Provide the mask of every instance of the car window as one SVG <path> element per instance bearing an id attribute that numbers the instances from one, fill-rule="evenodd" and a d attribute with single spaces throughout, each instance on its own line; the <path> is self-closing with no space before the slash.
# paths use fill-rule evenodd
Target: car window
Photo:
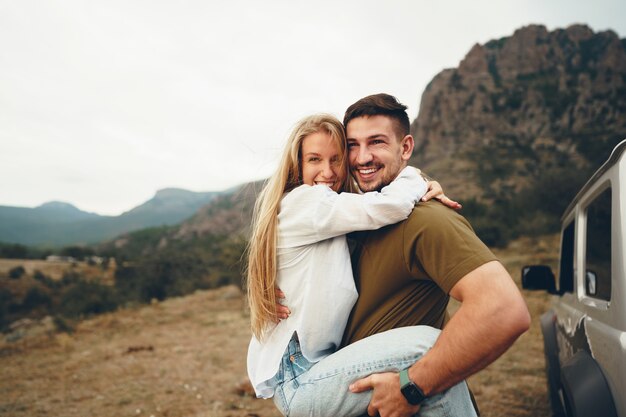
<path id="1" fill-rule="evenodd" d="M 561 257 L 559 271 L 559 288 L 560 292 L 573 292 L 574 286 L 574 226 L 575 224 L 573 219 L 563 231 L 561 246 Z"/>
<path id="2" fill-rule="evenodd" d="M 585 269 L 585 290 L 587 295 L 596 298 L 603 300 L 610 301 L 611 295 L 611 203 L 612 201 L 611 188 L 607 188 L 587 207 L 586 214 L 587 219 L 586 224 L 586 246 Z"/>

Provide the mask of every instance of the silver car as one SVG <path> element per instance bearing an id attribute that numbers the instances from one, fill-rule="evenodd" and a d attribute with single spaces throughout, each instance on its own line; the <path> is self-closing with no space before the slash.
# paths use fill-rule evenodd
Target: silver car
<path id="1" fill-rule="evenodd" d="M 525 289 L 545 290 L 554 295 L 552 309 L 541 317 L 550 401 L 555 416 L 581 416 L 626 417 L 626 264 L 625 260 L 626 218 L 626 139 L 616 146 L 610 157 L 582 188 L 565 212 L 562 218 L 561 248 L 558 282 L 549 267 L 541 265 L 525 266 L 522 270 L 522 284 Z"/>

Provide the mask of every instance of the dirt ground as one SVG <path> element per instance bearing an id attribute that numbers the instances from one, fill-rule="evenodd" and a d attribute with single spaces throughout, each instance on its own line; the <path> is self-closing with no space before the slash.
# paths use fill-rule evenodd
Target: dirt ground
<path id="1" fill-rule="evenodd" d="M 189 296 L 103 315 L 77 323 L 72 334 L 52 332 L 11 342 L 0 340 L 0 415 L 20 417 L 33 416 L 88 416 L 205 417 L 278 416 L 271 401 L 256 399 L 238 392 L 236 388 L 245 376 L 245 358 L 250 333 L 242 295 L 236 287 L 226 287 L 212 291 L 201 291 Z M 549 416 L 539 315 L 549 308 L 549 298 L 546 294 L 523 292 L 534 320 L 530 331 L 523 335 L 507 353 L 487 368 L 471 378 L 470 383 L 484 417 L 501 416 Z M 550 238 L 519 241 L 497 253 L 518 284 L 521 266 L 528 263 L 547 263 L 555 266 L 558 249 L 558 239 Z"/>

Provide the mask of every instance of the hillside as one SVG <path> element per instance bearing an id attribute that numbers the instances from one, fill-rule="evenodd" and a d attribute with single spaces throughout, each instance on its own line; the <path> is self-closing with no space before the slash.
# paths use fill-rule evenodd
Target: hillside
<path id="1" fill-rule="evenodd" d="M 149 254 L 167 250 L 177 250 L 191 247 L 206 246 L 208 241 L 221 240 L 226 246 L 233 243 L 238 244 L 247 240 L 255 200 L 263 185 L 262 181 L 246 184 L 227 193 L 217 196 L 210 202 L 199 209 L 195 214 L 177 226 L 147 229 L 121 235 L 109 241 L 99 245 L 99 250 L 112 256 L 122 257 L 133 259 Z M 219 251 L 224 248 L 215 248 Z"/>
<path id="2" fill-rule="evenodd" d="M 490 41 L 483 45 L 476 44 L 456 68 L 444 70 L 433 79 L 423 94 L 419 114 L 411 127 L 416 143 L 415 160 L 442 179 L 449 180 L 456 194 L 465 198 L 505 189 L 508 184 L 515 191 L 525 186 L 524 176 L 535 176 L 537 171 L 570 163 L 578 169 L 595 168 L 608 156 L 607 151 L 626 136 L 626 41 L 611 31 L 595 33 L 587 27 L 578 25 L 549 32 L 542 26 L 534 25 L 519 29 L 512 36 Z M 505 175 L 499 182 L 480 183 L 480 174 L 495 173 L 498 163 L 512 165 L 500 173 Z M 496 156 L 502 158 L 488 167 L 480 166 Z M 475 187 L 470 190 L 464 188 L 469 179 Z M 471 175 L 460 180 L 456 177 L 461 172 Z M 458 162 L 467 163 L 467 167 L 458 167 Z M 490 158 L 471 159 L 479 155 Z"/>
<path id="3" fill-rule="evenodd" d="M 410 128 L 417 144 L 412 162 L 443 183 L 448 194 L 469 204 L 467 214 L 480 228 L 496 219 L 500 224 L 500 232 L 507 228 L 541 233 L 554 230 L 562 211 L 578 189 L 609 155 L 613 147 L 626 136 L 626 41 L 610 31 L 595 33 L 587 26 L 577 25 L 549 32 L 544 26 L 532 25 L 518 30 L 511 36 L 475 45 L 462 60 L 458 68 L 447 69 L 435 76 L 423 93 L 419 115 Z"/>
<path id="4" fill-rule="evenodd" d="M 84 212 L 69 204 L 60 202 L 51 202 L 35 208 L 0 206 L 0 242 L 15 243 L 37 246 L 60 246 L 74 244 L 89 244 L 112 238 L 120 234 L 149 227 L 176 224 L 191 216 L 194 212 L 220 194 L 219 192 L 196 192 L 171 188 L 158 191 L 153 198 L 139 206 L 118 216 L 105 216 Z"/>
<path id="5" fill-rule="evenodd" d="M 46 242 L 58 232 L 59 228 L 66 227 L 70 227 L 72 223 L 79 222 L 88 221 L 100 218 L 99 215 L 82 211 L 70 204 L 62 202 L 49 202 L 34 208 L 4 206 L 0 206 L 0 242 L 4 242 L 30 244 L 35 244 L 42 241 Z"/>

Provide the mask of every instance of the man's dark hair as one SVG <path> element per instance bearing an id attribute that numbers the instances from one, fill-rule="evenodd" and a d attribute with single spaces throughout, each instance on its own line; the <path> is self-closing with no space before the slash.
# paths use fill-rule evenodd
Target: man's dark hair
<path id="1" fill-rule="evenodd" d="M 343 121 L 344 128 L 347 128 L 348 123 L 353 119 L 360 117 L 367 117 L 381 115 L 389 117 L 392 121 L 394 125 L 396 133 L 400 139 L 409 134 L 410 128 L 410 124 L 408 116 L 406 112 L 407 107 L 398 101 L 394 96 L 383 93 L 379 93 L 362 98 L 353 104 L 346 110 Z"/>

